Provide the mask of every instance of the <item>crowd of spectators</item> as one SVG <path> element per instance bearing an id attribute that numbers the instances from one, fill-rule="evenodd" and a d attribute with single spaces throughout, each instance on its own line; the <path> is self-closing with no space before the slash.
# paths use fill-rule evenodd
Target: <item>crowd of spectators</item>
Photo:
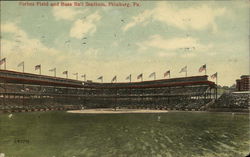
<path id="1" fill-rule="evenodd" d="M 61 87 L 49 86 L 34 85 L 12 84 L 1 84 L 0 93 L 0 110 L 37 110 L 42 109 L 44 110 L 65 109 L 65 105 L 70 105 L 77 108 L 80 105 L 84 104 L 86 108 L 107 108 L 114 107 L 137 108 L 159 109 L 180 110 L 201 110 L 204 105 L 211 101 L 211 97 L 205 97 L 205 94 L 210 94 L 209 88 L 210 87 L 206 85 L 202 86 L 188 86 L 166 87 L 149 88 L 133 89 L 126 89 L 122 88 L 118 89 L 84 88 Z"/>
<path id="2" fill-rule="evenodd" d="M 211 108 L 219 108 L 236 109 L 248 109 L 250 106 L 249 102 L 250 94 L 249 92 L 243 92 L 239 93 L 235 92 L 236 93 L 232 92 L 233 93 L 223 93 L 217 101 L 212 105 L 211 104 Z"/>

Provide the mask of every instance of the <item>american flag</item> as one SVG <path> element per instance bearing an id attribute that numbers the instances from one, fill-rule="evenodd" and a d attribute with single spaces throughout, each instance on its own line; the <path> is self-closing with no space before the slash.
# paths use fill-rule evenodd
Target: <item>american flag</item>
<path id="1" fill-rule="evenodd" d="M 154 76 L 155 78 L 156 73 L 154 72 L 150 74 L 149 77 L 150 78 Z"/>
<path id="2" fill-rule="evenodd" d="M 35 70 L 41 69 L 41 65 L 36 65 L 35 68 Z"/>
<path id="3" fill-rule="evenodd" d="M 4 64 L 5 62 L 6 64 L 6 58 L 4 58 L 0 60 L 0 65 Z"/>
<path id="4" fill-rule="evenodd" d="M 164 73 L 164 77 L 168 77 L 166 76 L 170 75 L 170 70 L 169 70 Z"/>
<path id="5" fill-rule="evenodd" d="M 103 79 L 103 76 L 101 76 L 96 79 L 101 80 Z"/>
<path id="6" fill-rule="evenodd" d="M 81 77 L 86 78 L 86 74 L 82 75 L 81 76 Z"/>
<path id="7" fill-rule="evenodd" d="M 211 76 L 212 80 L 213 79 L 217 78 L 217 72 L 212 75 Z"/>
<path id="8" fill-rule="evenodd" d="M 186 72 L 187 72 L 187 66 L 183 67 L 179 73 Z"/>
<path id="9" fill-rule="evenodd" d="M 141 79 L 143 76 L 142 72 L 141 75 L 140 73 L 137 77 L 137 79 Z"/>
<path id="10" fill-rule="evenodd" d="M 24 66 L 24 61 L 23 61 L 17 65 L 17 67 Z"/>
<path id="11" fill-rule="evenodd" d="M 203 65 L 199 68 L 199 72 L 201 72 L 205 70 L 206 70 L 206 64 Z"/>
<path id="12" fill-rule="evenodd" d="M 68 72 L 69 71 L 65 71 L 61 74 L 66 74 L 67 76 Z"/>
<path id="13" fill-rule="evenodd" d="M 126 77 L 126 80 L 130 80 L 131 78 L 131 73 L 130 75 Z"/>
<path id="14" fill-rule="evenodd" d="M 56 68 L 54 68 L 52 69 L 48 70 L 51 72 L 56 71 Z"/>

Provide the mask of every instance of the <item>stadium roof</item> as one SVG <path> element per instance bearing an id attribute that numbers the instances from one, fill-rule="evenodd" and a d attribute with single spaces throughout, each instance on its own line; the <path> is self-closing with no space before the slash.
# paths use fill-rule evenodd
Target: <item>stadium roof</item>
<path id="1" fill-rule="evenodd" d="M 147 81 L 138 82 L 108 83 L 87 82 L 76 80 L 54 77 L 49 76 L 18 72 L 14 71 L 4 70 L 0 70 L 0 81 L 2 82 L 20 84 L 29 84 L 36 85 L 55 86 L 70 87 L 79 88 L 150 88 L 165 87 L 182 86 L 197 85 L 201 85 L 216 86 L 214 82 L 208 81 L 208 76 L 207 75 L 201 76 L 196 76 L 186 77 L 176 78 L 166 79 Z"/>

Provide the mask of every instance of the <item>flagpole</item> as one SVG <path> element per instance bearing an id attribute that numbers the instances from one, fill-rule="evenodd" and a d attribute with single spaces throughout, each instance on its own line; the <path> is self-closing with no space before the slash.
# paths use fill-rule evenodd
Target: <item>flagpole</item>
<path id="1" fill-rule="evenodd" d="M 39 73 L 41 76 L 41 65 L 40 63 Z"/>
<path id="2" fill-rule="evenodd" d="M 131 82 L 131 73 L 130 75 L 130 84 Z"/>
<path id="3" fill-rule="evenodd" d="M 54 75 L 56 78 L 56 67 L 54 71 Z"/>
<path id="4" fill-rule="evenodd" d="M 2 54 L 1 49 L 2 51 L 1 46 L 1 41 L 0 43 L 0 62 L 2 59 Z M 0 70 L 2 66 L 0 63 Z M 1 24 L 0 26 L 1 28 Z M 0 38 L 0 40 L 1 40 L 1 39 Z"/>
<path id="5" fill-rule="evenodd" d="M 24 93 L 22 96 L 22 105 L 24 105 Z M 25 87 L 23 83 L 22 86 L 23 90 L 25 90 Z M 23 74 L 24 72 L 24 68 L 25 64 L 24 66 L 24 60 L 23 63 Z"/>
<path id="6" fill-rule="evenodd" d="M 186 67 L 186 78 L 187 76 L 188 69 L 186 65 Z"/>
<path id="7" fill-rule="evenodd" d="M 0 62 L 2 58 L 1 57 L 1 41 L 0 44 Z M 2 66 L 0 63 L 0 70 Z M 0 25 L 0 27 L 1 27 L 1 26 Z"/>
<path id="8" fill-rule="evenodd" d="M 218 73 L 217 71 L 216 83 L 217 86 L 218 84 Z"/>
<path id="9" fill-rule="evenodd" d="M 23 63 L 23 74 L 24 72 L 24 61 Z"/>

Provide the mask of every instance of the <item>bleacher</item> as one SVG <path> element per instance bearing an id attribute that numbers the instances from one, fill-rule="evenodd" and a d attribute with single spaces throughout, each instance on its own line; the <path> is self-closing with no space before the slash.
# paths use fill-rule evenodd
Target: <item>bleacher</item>
<path id="1" fill-rule="evenodd" d="M 210 107 L 212 108 L 216 108 L 233 109 L 248 109 L 250 106 L 249 100 L 250 96 L 250 92 L 249 91 L 247 92 L 240 92 L 226 93 L 222 94 L 218 100 Z"/>
<path id="2" fill-rule="evenodd" d="M 198 110 L 208 102 L 216 98 L 212 97 L 217 86 L 212 82 L 207 80 L 207 76 L 198 76 L 178 78 L 166 79 L 149 81 L 125 83 L 107 83 L 85 82 L 74 80 L 40 75 L 3 70 L 0 70 L 0 110 L 54 110 L 64 108 L 78 108 L 83 105 L 89 108 L 110 107 L 116 106 L 130 108 L 154 108 L 159 109 Z"/>

